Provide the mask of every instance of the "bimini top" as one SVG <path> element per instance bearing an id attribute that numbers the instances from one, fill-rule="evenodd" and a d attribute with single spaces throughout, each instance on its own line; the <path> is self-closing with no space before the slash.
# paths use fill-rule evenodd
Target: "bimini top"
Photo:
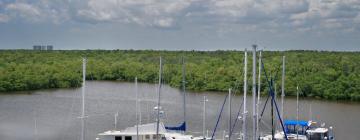
<path id="1" fill-rule="evenodd" d="M 296 121 L 298 120 L 285 120 L 284 124 L 286 125 L 284 126 L 295 125 L 299 125 L 304 127 L 305 126 L 309 126 L 309 125 L 308 121 L 300 120 Z"/>

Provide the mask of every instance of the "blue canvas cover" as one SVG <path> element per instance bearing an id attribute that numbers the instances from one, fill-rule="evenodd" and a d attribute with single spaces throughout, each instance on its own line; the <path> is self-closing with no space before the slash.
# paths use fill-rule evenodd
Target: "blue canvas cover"
<path id="1" fill-rule="evenodd" d="M 169 130 L 180 131 L 186 131 L 186 123 L 184 122 L 178 126 L 170 126 L 172 127 L 168 126 L 165 126 L 165 129 Z"/>
<path id="2" fill-rule="evenodd" d="M 300 120 L 299 121 L 295 120 L 285 120 L 285 124 L 284 122 L 285 126 L 293 125 L 297 125 L 304 126 L 302 127 L 308 126 L 308 121 Z"/>

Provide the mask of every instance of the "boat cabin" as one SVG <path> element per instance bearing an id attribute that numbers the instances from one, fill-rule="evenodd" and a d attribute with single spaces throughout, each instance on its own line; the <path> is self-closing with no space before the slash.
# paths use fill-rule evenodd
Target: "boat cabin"
<path id="1" fill-rule="evenodd" d="M 119 130 L 112 130 L 108 131 L 98 134 L 98 136 L 97 140 L 180 140 L 178 139 L 185 140 L 191 140 L 194 138 L 190 135 L 184 135 L 179 133 L 175 133 L 167 132 L 164 125 L 160 122 L 159 129 L 159 135 L 156 134 L 156 123 L 152 123 L 148 124 L 144 124 L 140 125 L 137 128 L 136 126 L 127 128 L 123 130 L 117 131 Z M 159 138 L 156 137 L 159 136 Z"/>
<path id="2" fill-rule="evenodd" d="M 328 128 L 313 128 L 315 129 L 310 129 L 305 132 L 307 132 L 307 136 L 309 140 L 334 140 L 334 138 Z M 331 130 L 331 127 L 330 128 Z"/>

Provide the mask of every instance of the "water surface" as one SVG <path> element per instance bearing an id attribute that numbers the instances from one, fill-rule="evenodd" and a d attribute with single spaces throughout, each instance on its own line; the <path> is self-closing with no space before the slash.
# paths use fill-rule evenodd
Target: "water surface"
<path id="1" fill-rule="evenodd" d="M 7 140 L 73 140 L 80 139 L 81 130 L 79 117 L 81 106 L 81 88 L 73 89 L 60 89 L 16 92 L 5 94 L 0 94 L 0 139 Z M 86 139 L 93 140 L 96 138 L 96 134 L 110 129 L 114 129 L 114 114 L 119 111 L 118 123 L 116 128 L 121 129 L 135 125 L 135 88 L 133 83 L 98 81 L 87 82 L 86 95 L 86 113 L 88 117 L 86 119 Z M 300 119 L 304 119 L 308 120 L 310 118 L 319 122 L 325 122 L 329 126 L 334 126 L 336 138 L 346 140 L 354 140 L 360 138 L 360 121 L 356 120 L 360 115 L 360 103 L 353 103 L 302 99 L 300 102 Z M 196 135 L 201 135 L 202 129 L 202 114 L 203 108 L 202 104 L 203 96 L 206 95 L 210 101 L 207 102 L 208 114 L 206 120 L 209 133 L 213 131 L 220 109 L 226 93 L 212 92 L 207 92 L 195 93 L 193 92 L 188 94 L 187 103 L 187 114 L 189 133 Z M 182 95 L 179 90 L 164 85 L 162 91 L 162 106 L 165 112 L 164 118 L 164 122 L 170 125 L 174 125 L 182 121 L 183 117 L 182 106 Z M 139 91 L 141 99 L 141 113 L 142 123 L 154 122 L 154 115 L 153 108 L 156 104 L 157 91 L 157 86 L 152 84 L 139 84 Z M 296 119 L 296 100 L 293 98 L 287 98 L 285 104 L 285 117 L 288 119 Z M 227 107 L 223 113 L 216 136 L 219 138 L 223 136 L 223 131 L 228 129 L 228 119 L 229 117 Z M 269 108 L 267 108 L 264 117 L 264 123 L 260 124 L 263 135 L 270 133 L 270 116 Z M 242 102 L 242 95 L 238 95 L 232 98 L 232 118 L 235 118 L 239 107 Z M 248 125 L 248 132 L 251 132 L 252 128 L 251 115 L 252 115 L 251 108 L 249 108 Z M 238 123 L 235 128 L 235 132 L 234 138 L 238 137 L 238 132 L 241 131 L 241 124 Z M 248 96 L 248 107 L 251 107 L 251 96 Z M 264 96 L 262 102 L 264 102 Z"/>

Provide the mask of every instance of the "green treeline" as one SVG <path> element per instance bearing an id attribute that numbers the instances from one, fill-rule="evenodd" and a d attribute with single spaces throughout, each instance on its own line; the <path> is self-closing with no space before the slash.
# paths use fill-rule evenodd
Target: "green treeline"
<path id="1" fill-rule="evenodd" d="M 164 57 L 164 83 L 174 87 L 180 87 L 181 83 L 181 57 L 184 56 L 186 61 L 186 73 L 187 89 L 198 91 L 225 91 L 230 87 L 242 87 L 243 83 L 243 52 L 239 51 L 167 51 L 153 51 L 115 50 L 51 51 L 11 50 L 2 50 L 0 53 L 0 92 L 10 91 L 76 87 L 81 86 L 82 61 L 82 57 L 86 56 L 88 60 L 87 69 L 87 80 L 111 80 L 132 81 L 136 75 L 141 82 L 156 83 L 158 76 L 159 60 L 159 56 Z M 273 76 L 276 80 L 277 89 L 281 89 L 281 61 L 282 55 L 286 55 L 286 95 L 295 95 L 298 84 L 305 96 L 319 98 L 335 100 L 360 100 L 360 52 L 330 52 L 308 51 L 289 51 L 283 52 L 267 51 L 263 53 L 263 58 L 267 74 Z M 248 52 L 248 74 L 249 88 L 251 85 L 252 53 Z M 265 94 L 267 90 L 267 85 L 264 76 L 262 78 L 262 88 Z"/>

